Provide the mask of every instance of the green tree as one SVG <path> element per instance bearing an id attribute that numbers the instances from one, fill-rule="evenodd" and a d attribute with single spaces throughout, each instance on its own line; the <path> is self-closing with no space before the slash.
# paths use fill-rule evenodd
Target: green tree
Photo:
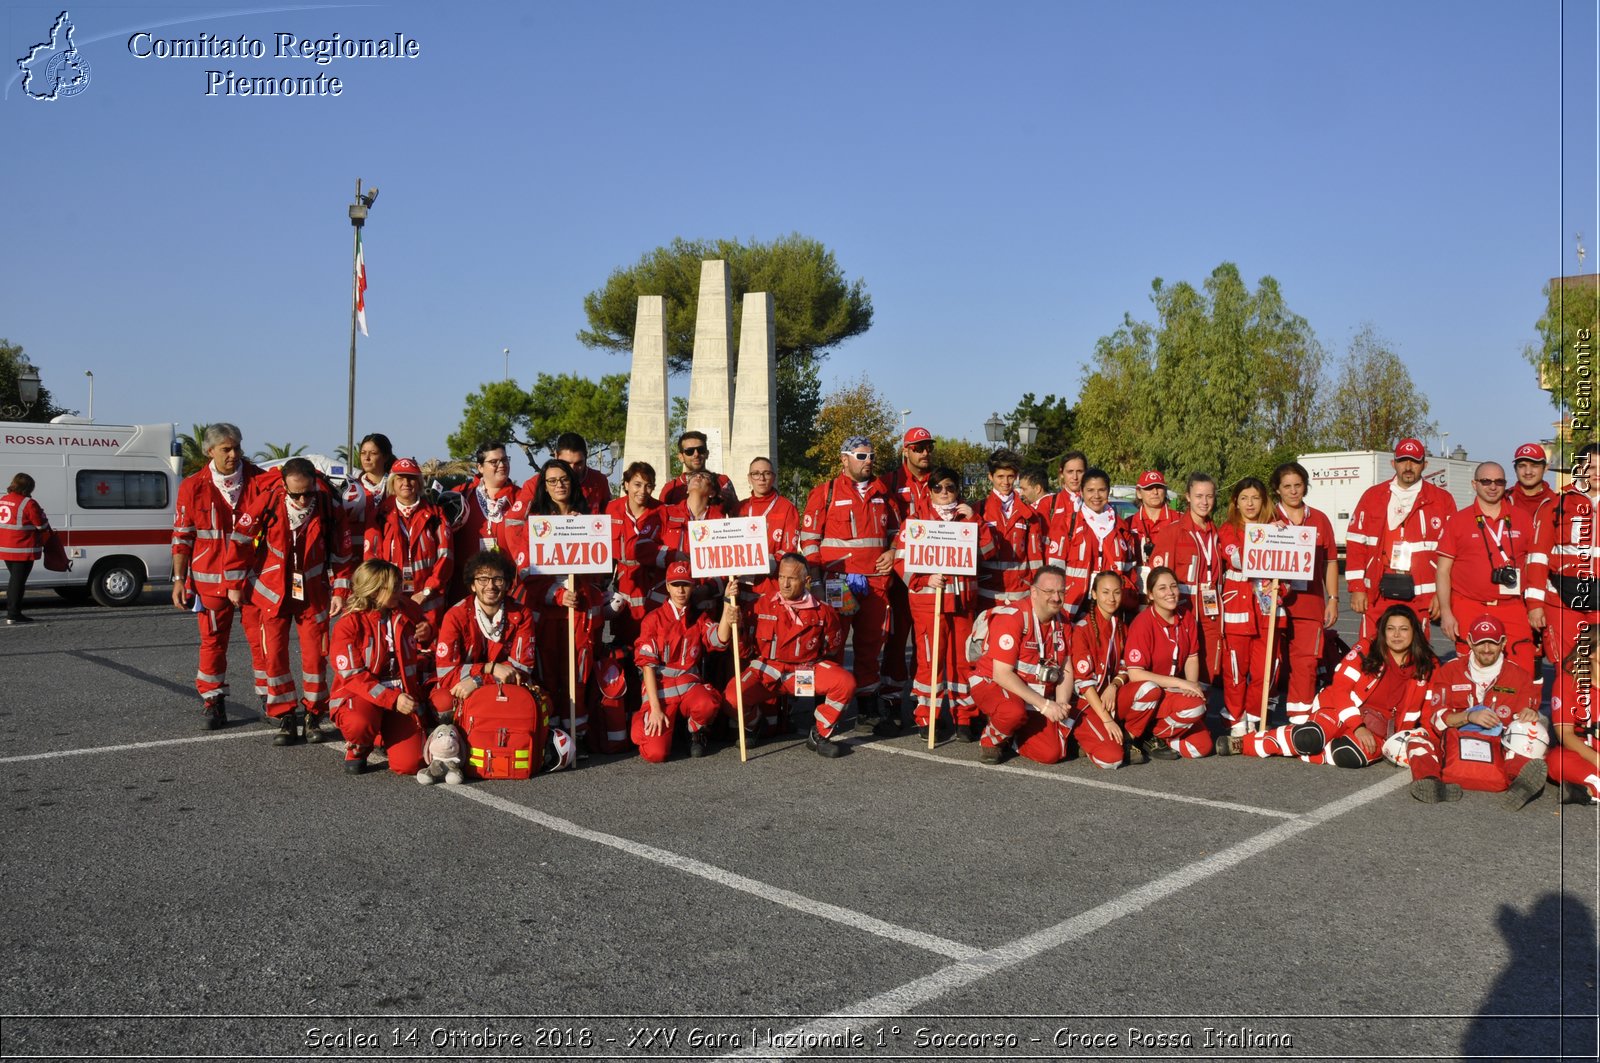
<path id="1" fill-rule="evenodd" d="M 1545 308 L 1536 325 L 1539 335 L 1539 344 L 1525 346 L 1524 356 L 1538 373 L 1540 386 L 1549 392 L 1553 406 L 1571 418 L 1569 443 L 1574 449 L 1596 439 L 1595 377 L 1595 343 L 1600 331 L 1600 280 L 1594 273 L 1560 278 L 1544 286 Z"/>
<path id="2" fill-rule="evenodd" d="M 1183 281 L 1168 287 L 1159 277 L 1151 284 L 1157 322 L 1145 324 L 1125 315 L 1122 327 L 1099 340 L 1079 398 L 1078 439 L 1093 461 L 1123 480 L 1146 468 L 1161 468 L 1171 476 L 1199 470 L 1209 472 L 1226 486 L 1242 475 L 1262 473 L 1276 456 L 1314 442 L 1315 416 L 1295 408 L 1312 404 L 1324 356 L 1307 321 L 1289 310 L 1274 279 L 1264 276 L 1252 292 L 1232 263 L 1222 263 L 1198 289 Z"/>
<path id="3" fill-rule="evenodd" d="M 990 446 L 952 437 L 934 436 L 934 452 L 935 466 L 948 466 L 961 476 L 964 496 L 981 495 L 989 489 L 985 478 L 987 473 L 986 462 L 993 450 Z"/>
<path id="4" fill-rule="evenodd" d="M 1329 448 L 1347 450 L 1390 450 L 1400 438 L 1429 436 L 1436 427 L 1428 420 L 1429 404 L 1427 398 L 1418 391 L 1405 364 L 1370 324 L 1363 326 L 1351 342 L 1344 359 L 1338 365 L 1329 397 L 1322 412 L 1326 420 L 1322 443 Z"/>
<path id="5" fill-rule="evenodd" d="M 1032 447 L 1018 448 L 1025 461 L 1042 463 L 1053 472 L 1059 465 L 1061 455 L 1074 448 L 1076 432 L 1077 409 L 1068 405 L 1067 400 L 1048 393 L 1042 400 L 1036 398 L 1034 393 L 1028 391 L 1010 413 L 1003 415 L 1008 438 L 1020 438 L 1019 425 L 1031 421 L 1038 431 Z"/>
<path id="6" fill-rule="evenodd" d="M 620 457 L 626 426 L 628 376 L 624 374 L 607 375 L 596 381 L 573 374 L 539 374 L 532 389 L 525 392 L 514 382 L 498 381 L 485 384 L 466 398 L 461 425 L 446 441 L 454 458 L 468 458 L 481 443 L 490 440 L 518 440 L 526 444 L 530 464 L 536 451 L 551 449 L 560 433 L 571 430 L 583 435 L 588 445 L 590 464 L 609 476 Z"/>
<path id="7" fill-rule="evenodd" d="M 27 359 L 22 346 L 0 337 L 0 407 L 22 405 L 18 385 L 18 378 Z M 46 423 L 56 416 L 77 412 L 55 405 L 49 389 L 40 381 L 38 399 L 32 404 L 27 413 L 19 416 L 17 420 L 33 423 Z"/>
<path id="8" fill-rule="evenodd" d="M 870 329 L 874 310 L 863 279 L 848 280 L 832 253 L 821 242 L 795 233 L 766 243 L 730 240 L 690 241 L 679 238 L 642 256 L 637 264 L 613 271 L 604 285 L 583 299 L 589 327 L 577 336 L 586 346 L 618 352 L 631 352 L 639 296 L 665 296 L 667 354 L 672 371 L 687 371 L 692 357 L 702 260 L 721 260 L 728 262 L 735 337 L 739 335 L 744 293 L 765 291 L 773 294 L 777 389 L 780 478 L 788 483 L 788 472 L 811 475 L 820 471 L 808 456 L 821 399 L 817 362 L 845 341 Z"/>
<path id="9" fill-rule="evenodd" d="M 289 458 L 304 454 L 307 447 L 303 445 L 296 446 L 291 443 L 275 444 L 269 442 L 260 450 L 251 455 L 251 461 L 262 462 Z"/>
<path id="10" fill-rule="evenodd" d="M 177 433 L 177 440 L 180 446 L 182 471 L 185 477 L 199 470 L 208 459 L 203 447 L 203 441 L 207 425 L 201 424 L 194 424 L 190 433 Z"/>
<path id="11" fill-rule="evenodd" d="M 842 443 L 852 436 L 863 435 L 871 439 L 878 459 L 876 470 L 880 474 L 892 469 L 898 455 L 897 412 L 885 397 L 880 394 L 864 374 L 854 381 L 841 384 L 822 399 L 815 428 L 814 441 L 807 453 L 818 472 L 816 480 L 839 474 Z"/>

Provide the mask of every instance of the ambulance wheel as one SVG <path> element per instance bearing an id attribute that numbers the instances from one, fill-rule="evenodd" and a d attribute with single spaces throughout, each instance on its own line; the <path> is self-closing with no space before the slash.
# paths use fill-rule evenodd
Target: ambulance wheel
<path id="1" fill-rule="evenodd" d="M 96 568 L 91 579 L 91 592 L 96 602 L 107 607 L 124 606 L 134 603 L 140 596 L 145 580 L 143 569 L 136 560 L 114 558 L 103 562 Z"/>

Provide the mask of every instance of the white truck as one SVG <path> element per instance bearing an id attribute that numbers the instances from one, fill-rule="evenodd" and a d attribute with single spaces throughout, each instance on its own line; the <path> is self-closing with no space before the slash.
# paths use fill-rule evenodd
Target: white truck
<path id="1" fill-rule="evenodd" d="M 55 573 L 36 563 L 27 581 L 29 589 L 51 588 L 67 599 L 92 597 L 103 606 L 120 606 L 136 602 L 146 583 L 169 584 L 172 577 L 171 542 L 174 508 L 182 460 L 174 454 L 176 434 L 173 424 L 109 425 L 63 416 L 48 424 L 0 421 L 0 492 L 17 472 L 26 472 L 35 480 L 34 498 L 61 539 L 73 569 Z M 6 574 L 0 570 L 0 587 L 5 586 Z"/>
<path id="2" fill-rule="evenodd" d="M 1310 475 L 1306 502 L 1326 514 L 1332 524 L 1335 538 L 1341 553 L 1344 549 L 1349 521 L 1361 496 L 1368 488 L 1393 477 L 1393 454 L 1389 451 L 1356 451 L 1352 452 L 1326 452 L 1300 455 L 1298 459 Z M 1476 462 L 1464 458 L 1429 455 L 1423 478 L 1449 492 L 1459 508 L 1467 505 L 1473 497 L 1471 481 Z"/>

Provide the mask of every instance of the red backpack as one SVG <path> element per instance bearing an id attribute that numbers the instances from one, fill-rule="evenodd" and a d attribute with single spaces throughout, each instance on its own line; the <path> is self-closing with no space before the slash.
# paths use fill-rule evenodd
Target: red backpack
<path id="1" fill-rule="evenodd" d="M 472 777 L 480 779 L 528 779 L 542 767 L 550 714 L 549 702 L 540 687 L 493 685 L 481 686 L 464 700 L 458 714 L 458 722 L 466 737 L 468 748 L 468 771 Z"/>

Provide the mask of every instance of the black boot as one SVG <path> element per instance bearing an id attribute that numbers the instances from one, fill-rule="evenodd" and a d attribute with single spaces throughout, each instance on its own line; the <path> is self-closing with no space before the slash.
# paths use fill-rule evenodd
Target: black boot
<path id="1" fill-rule="evenodd" d="M 291 711 L 278 719 L 279 727 L 278 732 L 271 741 L 274 746 L 289 746 L 295 744 L 299 741 L 299 731 L 295 711 Z"/>
<path id="2" fill-rule="evenodd" d="M 226 725 L 226 710 L 225 697 L 206 698 L 203 703 L 203 730 L 218 730 Z"/>

